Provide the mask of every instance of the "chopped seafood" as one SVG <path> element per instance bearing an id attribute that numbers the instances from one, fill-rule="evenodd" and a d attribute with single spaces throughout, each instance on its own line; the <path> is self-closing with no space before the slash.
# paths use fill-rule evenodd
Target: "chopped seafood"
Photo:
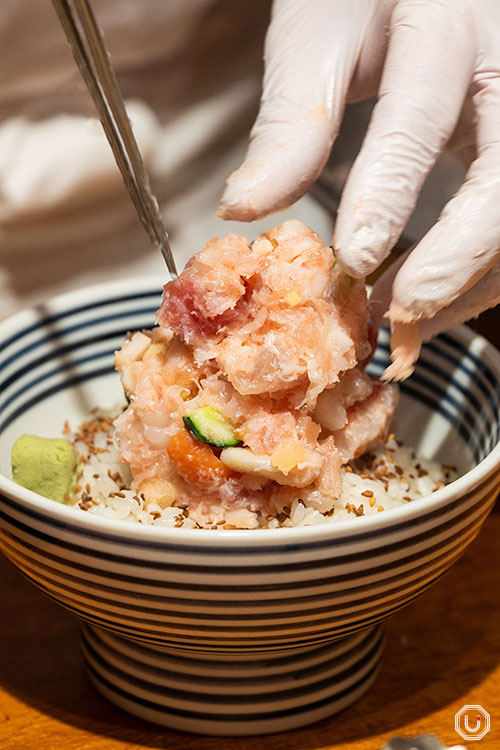
<path id="1" fill-rule="evenodd" d="M 164 508 L 181 503 L 198 524 L 209 525 L 214 504 L 223 511 L 254 511 L 275 515 L 300 500 L 306 504 L 309 495 L 324 513 L 333 508 L 342 486 L 341 466 L 385 440 L 398 398 L 397 386 L 372 380 L 364 369 L 375 347 L 374 330 L 369 326 L 365 282 L 345 275 L 319 236 L 300 221 L 288 221 L 250 243 L 236 234 L 210 240 L 202 251 L 191 259 L 177 281 L 166 284 L 155 329 L 130 334 L 115 358 L 129 405 L 116 421 L 115 441 L 122 461 L 130 465 L 133 492 Z"/>

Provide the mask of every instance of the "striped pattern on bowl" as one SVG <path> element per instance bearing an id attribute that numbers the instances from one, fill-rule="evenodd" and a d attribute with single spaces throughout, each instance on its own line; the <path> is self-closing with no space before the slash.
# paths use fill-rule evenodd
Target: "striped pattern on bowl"
<path id="1" fill-rule="evenodd" d="M 402 385 L 401 428 L 406 439 L 411 439 L 426 453 L 449 456 L 468 470 L 460 479 L 425 499 L 371 517 L 312 527 L 254 531 L 213 531 L 155 528 L 95 517 L 43 499 L 8 480 L 11 442 L 23 431 L 57 436 L 66 417 L 76 424 L 94 406 L 111 405 L 120 398 L 119 380 L 113 372 L 113 353 L 128 330 L 151 326 L 160 297 L 156 285 L 151 279 L 105 285 L 55 299 L 49 306 L 16 316 L 0 325 L 0 543 L 4 552 L 32 583 L 84 621 L 83 648 L 91 678 L 111 699 L 140 716 L 182 729 L 223 734 L 245 734 L 284 730 L 330 714 L 357 698 L 373 679 L 381 647 L 379 623 L 414 599 L 445 572 L 476 535 L 498 492 L 500 456 L 500 356 L 487 342 L 462 327 L 426 345 L 414 375 Z M 388 335 L 384 331 L 370 370 L 378 375 L 388 360 Z"/>

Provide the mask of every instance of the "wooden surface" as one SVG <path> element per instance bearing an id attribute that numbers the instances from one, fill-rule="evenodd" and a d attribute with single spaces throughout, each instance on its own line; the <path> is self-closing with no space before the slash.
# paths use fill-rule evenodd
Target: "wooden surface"
<path id="1" fill-rule="evenodd" d="M 480 704 L 491 714 L 491 729 L 484 739 L 468 744 L 476 750 L 499 750 L 500 738 L 500 512 L 494 512 L 466 554 L 439 583 L 387 623 L 388 641 L 380 675 L 366 697 L 337 716 L 301 730 L 258 738 L 206 738 L 166 730 L 131 717 L 100 697 L 84 674 L 78 643 L 79 623 L 30 584 L 0 555 L 0 750 L 116 750 L 148 748 L 175 750 L 310 750 L 333 748 L 340 750 L 378 750 L 386 739 L 399 734 L 412 735 L 434 731 L 448 746 L 461 741 L 454 729 L 454 714 L 465 704 Z"/>

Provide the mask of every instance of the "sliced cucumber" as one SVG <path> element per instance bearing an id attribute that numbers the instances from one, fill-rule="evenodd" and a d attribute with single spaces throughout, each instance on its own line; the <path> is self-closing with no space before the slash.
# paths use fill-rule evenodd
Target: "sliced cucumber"
<path id="1" fill-rule="evenodd" d="M 188 416 L 183 417 L 183 421 L 185 426 L 194 437 L 211 445 L 222 447 L 227 447 L 241 445 L 242 441 L 238 437 L 232 425 L 218 410 L 211 406 L 205 406 L 197 409 Z"/>

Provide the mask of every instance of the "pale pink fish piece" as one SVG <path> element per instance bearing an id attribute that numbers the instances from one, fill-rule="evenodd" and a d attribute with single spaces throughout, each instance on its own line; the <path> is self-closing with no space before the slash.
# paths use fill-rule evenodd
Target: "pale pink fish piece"
<path id="1" fill-rule="evenodd" d="M 398 401 L 399 392 L 397 386 L 393 384 L 382 384 L 375 382 L 372 394 L 365 400 L 357 403 L 348 410 L 348 420 L 346 426 L 341 430 L 333 433 L 335 444 L 340 451 L 344 462 L 360 456 L 374 446 L 377 442 L 385 439 Z"/>

